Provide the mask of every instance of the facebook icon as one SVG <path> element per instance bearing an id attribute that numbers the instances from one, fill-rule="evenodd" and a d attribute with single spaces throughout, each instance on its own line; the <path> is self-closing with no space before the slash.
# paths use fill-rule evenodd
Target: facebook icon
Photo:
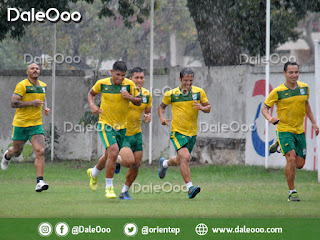
<path id="1" fill-rule="evenodd" d="M 69 231 L 69 225 L 67 223 L 63 222 L 58 222 L 55 227 L 55 232 L 57 236 L 63 237 L 68 235 Z"/>

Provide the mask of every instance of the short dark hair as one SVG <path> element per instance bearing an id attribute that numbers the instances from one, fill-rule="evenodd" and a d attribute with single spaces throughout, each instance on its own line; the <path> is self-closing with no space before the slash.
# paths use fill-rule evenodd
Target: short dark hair
<path id="1" fill-rule="evenodd" d="M 120 71 L 125 72 L 127 71 L 127 67 L 125 63 L 126 62 L 120 61 L 116 61 L 113 65 L 112 70 L 115 71 Z"/>
<path id="2" fill-rule="evenodd" d="M 194 76 L 194 73 L 192 69 L 190 68 L 183 68 L 180 72 L 180 77 L 182 80 L 185 75 L 190 75 Z"/>
<path id="3" fill-rule="evenodd" d="M 291 62 L 289 61 L 285 63 L 284 66 L 284 72 L 287 72 L 287 69 L 288 65 L 293 65 L 298 66 L 299 69 L 299 65 L 295 62 Z"/>
<path id="4" fill-rule="evenodd" d="M 139 67 L 136 67 L 131 69 L 129 74 L 129 78 L 131 78 L 134 74 L 134 73 L 138 72 L 136 73 L 140 72 L 144 73 L 143 69 Z"/>

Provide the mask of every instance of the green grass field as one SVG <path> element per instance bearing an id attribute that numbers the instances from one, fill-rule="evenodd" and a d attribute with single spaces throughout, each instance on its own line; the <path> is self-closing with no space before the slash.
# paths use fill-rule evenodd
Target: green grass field
<path id="1" fill-rule="evenodd" d="M 86 169 L 94 165 L 94 162 L 64 162 L 56 163 L 46 163 L 45 180 L 50 186 L 49 190 L 41 193 L 36 193 L 34 189 L 36 184 L 34 167 L 32 163 L 12 163 L 7 171 L 0 171 L 0 217 L 15 217 L 22 218 L 26 217 L 39 218 L 65 217 L 69 218 L 88 217 L 92 218 L 119 217 L 191 217 L 195 218 L 202 217 L 320 217 L 320 185 L 317 181 L 317 176 L 316 172 L 298 170 L 296 178 L 296 187 L 300 195 L 302 202 L 287 202 L 287 187 L 283 169 L 272 169 L 266 170 L 262 167 L 228 166 L 192 166 L 191 170 L 193 183 L 202 187 L 201 193 L 195 198 L 190 200 L 185 192 L 157 193 L 131 193 L 132 200 L 127 201 L 116 199 L 106 199 L 104 195 L 105 182 L 104 171 L 99 174 L 99 188 L 95 193 L 90 190 Z M 178 168 L 172 168 L 168 170 L 166 178 L 162 180 L 158 179 L 156 166 L 143 166 L 136 181 L 138 183 L 150 186 L 169 182 L 180 186 L 184 184 Z M 127 169 L 122 168 L 120 174 L 114 176 L 115 190 L 118 196 L 123 186 Z"/>

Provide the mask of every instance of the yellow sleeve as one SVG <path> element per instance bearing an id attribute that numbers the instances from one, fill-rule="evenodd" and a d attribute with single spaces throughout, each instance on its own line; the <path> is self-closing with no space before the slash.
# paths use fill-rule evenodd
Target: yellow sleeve
<path id="1" fill-rule="evenodd" d="M 171 100 L 172 90 L 166 92 L 162 101 L 165 105 L 167 105 L 171 104 Z"/>
<path id="2" fill-rule="evenodd" d="M 277 89 L 273 89 L 269 95 L 265 102 L 265 105 L 269 107 L 270 109 L 278 100 L 278 94 L 276 90 Z"/>
<path id="3" fill-rule="evenodd" d="M 24 96 L 26 92 L 26 89 L 25 84 L 24 86 L 21 82 L 17 84 L 15 89 L 14 94 L 19 95 L 21 97 L 23 97 Z"/>
<path id="4" fill-rule="evenodd" d="M 94 92 L 98 94 L 99 93 L 101 92 L 101 80 L 98 80 L 92 88 Z"/>
<path id="5" fill-rule="evenodd" d="M 208 101 L 205 91 L 202 89 L 201 88 L 200 95 L 200 103 L 202 103 L 203 104 L 208 102 Z"/>
<path id="6" fill-rule="evenodd" d="M 147 107 L 152 107 L 152 96 L 150 92 L 149 97 L 149 101 Z"/>

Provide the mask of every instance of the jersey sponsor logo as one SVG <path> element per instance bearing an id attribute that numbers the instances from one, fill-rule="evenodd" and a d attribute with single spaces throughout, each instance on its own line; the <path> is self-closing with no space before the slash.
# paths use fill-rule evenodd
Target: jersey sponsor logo
<path id="1" fill-rule="evenodd" d="M 143 97 L 142 100 L 143 103 L 147 103 L 147 98 L 145 97 Z"/>
<path id="2" fill-rule="evenodd" d="M 193 100 L 197 100 L 197 94 L 192 94 L 192 98 Z"/>

